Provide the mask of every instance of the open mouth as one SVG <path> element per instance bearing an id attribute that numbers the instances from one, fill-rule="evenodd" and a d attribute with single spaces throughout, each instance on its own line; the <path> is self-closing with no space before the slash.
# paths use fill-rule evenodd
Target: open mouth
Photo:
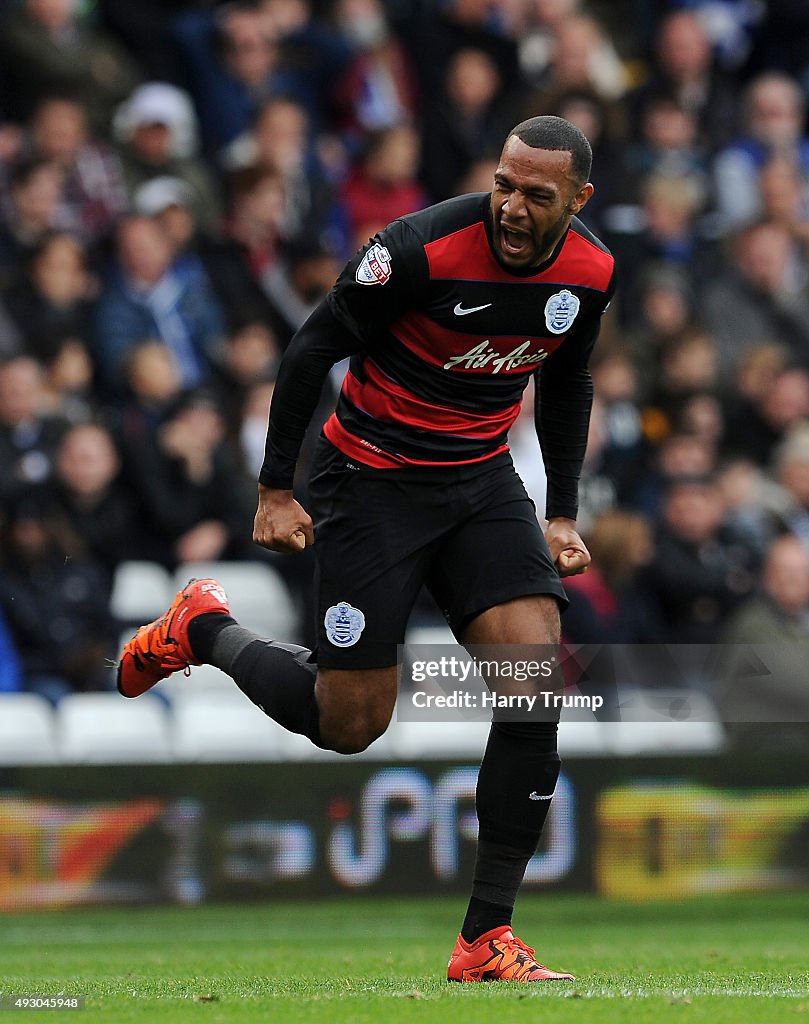
<path id="1" fill-rule="evenodd" d="M 527 232 L 515 229 L 502 223 L 500 224 L 500 232 L 501 246 L 504 253 L 508 255 L 517 257 L 527 255 L 529 251 L 531 243 L 531 235 Z"/>

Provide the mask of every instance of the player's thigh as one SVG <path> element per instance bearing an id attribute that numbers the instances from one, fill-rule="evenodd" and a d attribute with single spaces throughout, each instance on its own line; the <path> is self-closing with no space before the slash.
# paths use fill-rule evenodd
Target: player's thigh
<path id="1" fill-rule="evenodd" d="M 487 631 L 502 630 L 495 642 L 556 642 L 558 638 L 558 609 L 567 605 L 567 597 L 537 519 L 534 506 L 526 494 L 522 482 L 507 465 L 497 480 L 497 487 L 471 516 L 451 533 L 432 562 L 428 579 L 429 586 L 457 637 L 464 638 L 471 623 L 490 611 L 485 620 Z M 507 641 L 504 637 L 513 635 L 517 629 L 520 640 Z M 510 613 L 494 611 L 511 605 Z"/>
<path id="2" fill-rule="evenodd" d="M 397 695 L 399 669 L 396 665 L 385 668 L 360 670 L 328 669 L 319 668 L 316 687 L 321 735 L 327 740 L 344 741 L 356 740 L 359 746 L 366 744 L 382 734 L 390 722 Z"/>
<path id="3" fill-rule="evenodd" d="M 461 640 L 464 644 L 489 645 L 494 644 L 557 645 L 560 639 L 560 622 L 559 603 L 555 596 L 535 594 L 508 601 L 487 609 L 471 620 L 462 631 Z"/>

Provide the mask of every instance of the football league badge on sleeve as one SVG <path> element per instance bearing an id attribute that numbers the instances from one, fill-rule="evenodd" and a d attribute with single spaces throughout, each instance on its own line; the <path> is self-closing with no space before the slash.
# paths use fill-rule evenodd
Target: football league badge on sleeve
<path id="1" fill-rule="evenodd" d="M 556 335 L 566 332 L 572 324 L 580 308 L 580 299 L 567 289 L 563 289 L 549 298 L 545 306 L 545 318 L 546 326 L 549 332 Z"/>
<path id="2" fill-rule="evenodd" d="M 360 285 L 368 285 L 385 284 L 391 275 L 391 255 L 386 247 L 378 243 L 374 243 L 368 249 L 362 259 L 356 271 L 355 278 Z"/>
<path id="3" fill-rule="evenodd" d="M 365 618 L 362 611 L 355 608 L 346 602 L 341 602 L 327 609 L 324 619 L 324 623 L 327 637 L 331 644 L 343 648 L 352 646 L 357 643 L 365 627 Z"/>

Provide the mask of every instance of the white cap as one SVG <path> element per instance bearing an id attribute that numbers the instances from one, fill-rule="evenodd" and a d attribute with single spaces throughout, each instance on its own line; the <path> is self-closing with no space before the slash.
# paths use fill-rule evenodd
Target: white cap
<path id="1" fill-rule="evenodd" d="M 178 206 L 189 207 L 193 202 L 194 195 L 193 190 L 185 181 L 176 177 L 164 175 L 149 180 L 138 187 L 135 192 L 133 199 L 133 206 L 137 213 L 146 216 L 155 216 L 171 206 Z"/>
<path id="2" fill-rule="evenodd" d="M 152 124 L 164 124 L 171 130 L 173 154 L 178 157 L 190 156 L 196 145 L 196 117 L 191 99 L 186 92 L 168 83 L 150 82 L 138 87 L 116 111 L 113 123 L 115 135 L 120 141 L 127 142 L 137 127 Z"/>

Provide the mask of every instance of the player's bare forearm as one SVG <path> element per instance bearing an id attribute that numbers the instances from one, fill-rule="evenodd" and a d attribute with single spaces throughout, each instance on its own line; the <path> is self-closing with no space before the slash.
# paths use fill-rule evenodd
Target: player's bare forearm
<path id="1" fill-rule="evenodd" d="M 556 565 L 561 577 L 580 574 L 586 571 L 591 561 L 591 556 L 586 546 L 578 533 L 575 520 L 564 517 L 554 517 L 549 520 L 545 533 L 545 537 L 553 560 Z"/>
<path id="2" fill-rule="evenodd" d="M 314 543 L 314 531 L 311 517 L 294 497 L 292 490 L 269 488 L 259 483 L 258 494 L 258 505 L 254 523 L 253 539 L 255 543 L 270 550 L 287 553 L 295 553 Z"/>

